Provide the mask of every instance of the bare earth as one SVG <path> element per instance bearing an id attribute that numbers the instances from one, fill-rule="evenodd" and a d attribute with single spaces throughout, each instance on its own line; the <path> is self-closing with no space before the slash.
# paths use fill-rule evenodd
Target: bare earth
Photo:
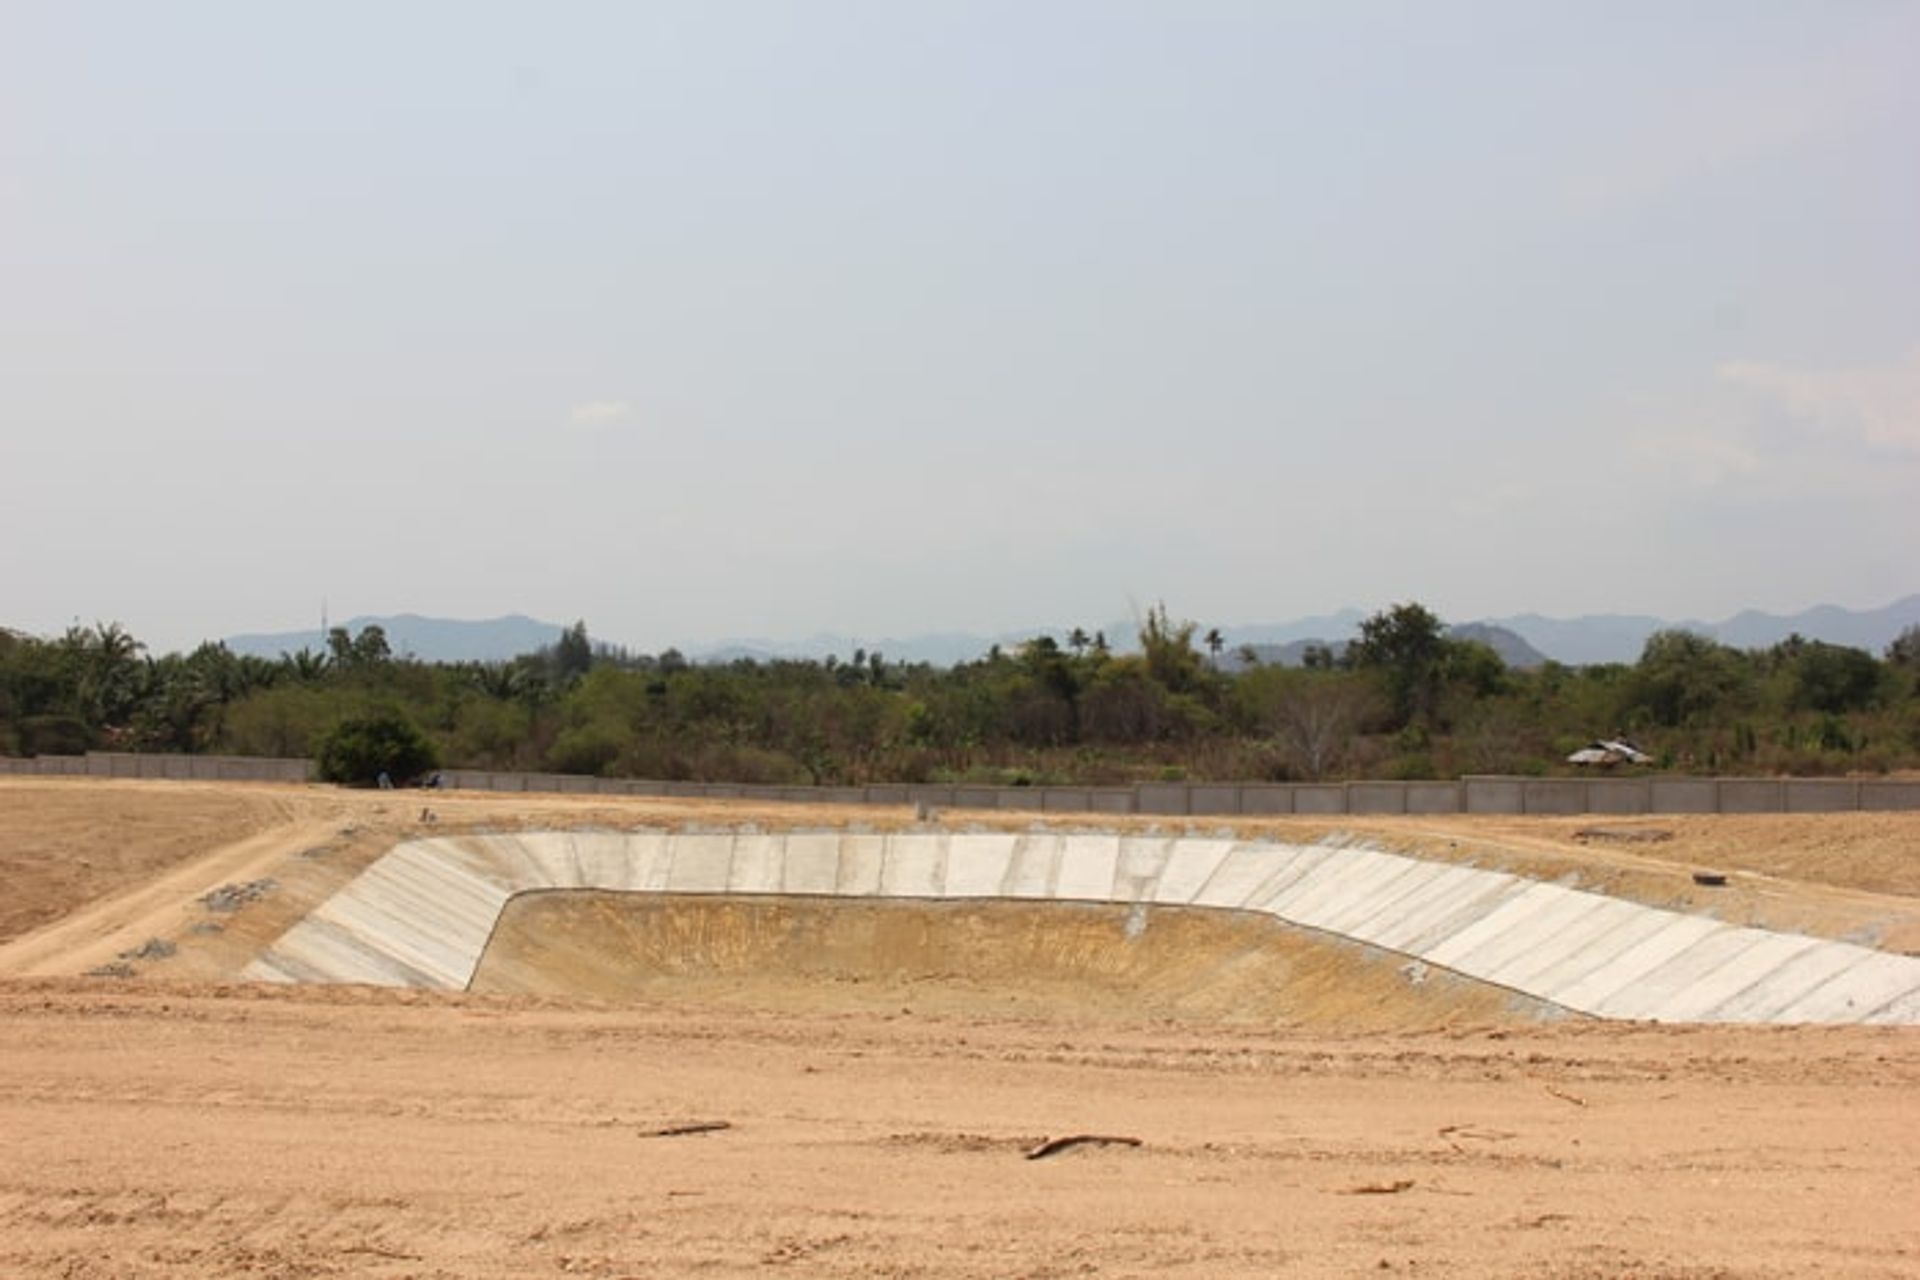
<path id="1" fill-rule="evenodd" d="M 906 825 L 907 813 L 562 798 L 342 793 L 323 788 L 3 779 L 0 795 L 0 1275 L 95 1277 L 787 1274 L 972 1276 L 1155 1275 L 1682 1277 L 1920 1274 L 1920 1033 L 1907 1029 L 1660 1028 L 1559 1019 L 1463 984 L 1413 992 L 1380 957 L 1195 921 L 1160 930 L 1154 955 L 1122 964 L 1113 913 L 816 917 L 774 900 L 670 905 L 584 894 L 521 899 L 471 994 L 235 986 L 226 975 L 397 839 L 422 831 L 710 823 Z M 1342 826 L 1385 843 L 1682 904 L 1700 866 L 1730 872 L 1733 883 L 1704 903 L 1722 914 L 1913 947 L 1920 913 L 1920 814 L 1778 818 L 1375 820 Z M 1235 957 L 1232 997 L 1179 975 L 1201 953 Z M 1040 1139 L 1076 1133 L 1139 1139 L 1028 1160 Z M 1206 827 L 1317 839 L 1324 822 L 1208 822 Z M 621 969 L 582 939 L 627 932 L 642 963 Z M 196 899 L 224 885 L 269 881 L 233 911 L 213 912 Z M 1672 839 L 1575 838 L 1593 826 L 1662 828 Z M 650 1136 L 696 1120 L 727 1124 L 706 1133 Z M 105 963 L 134 978 L 84 976 Z"/>

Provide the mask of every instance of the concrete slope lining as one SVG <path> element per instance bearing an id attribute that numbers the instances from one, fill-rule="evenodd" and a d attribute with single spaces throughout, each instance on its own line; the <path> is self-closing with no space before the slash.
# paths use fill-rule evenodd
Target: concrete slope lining
<path id="1" fill-rule="evenodd" d="M 506 901 L 518 893 L 569 889 L 698 894 L 804 895 L 856 899 L 956 900 L 1009 899 L 1184 905 L 1254 913 L 1392 951 L 1592 1016 L 1660 1021 L 1920 1024 L 1920 960 L 1841 942 L 1738 926 L 1549 883 L 1359 847 L 1080 833 L 797 833 L 639 831 L 457 836 L 416 840 L 397 846 L 285 933 L 244 971 L 248 978 L 281 982 L 343 982 L 462 989 L 470 982 Z"/>

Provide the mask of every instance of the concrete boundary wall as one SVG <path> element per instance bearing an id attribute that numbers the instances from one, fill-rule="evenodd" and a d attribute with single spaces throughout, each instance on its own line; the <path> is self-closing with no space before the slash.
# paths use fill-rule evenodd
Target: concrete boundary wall
<path id="1" fill-rule="evenodd" d="M 159 780 L 248 781 L 302 783 L 314 780 L 314 763 L 306 759 L 165 753 L 90 752 L 82 756 L 0 757 L 0 775 L 51 776 L 75 776 Z"/>
<path id="2" fill-rule="evenodd" d="M 880 784 L 863 787 L 807 787 L 643 781 L 449 769 L 442 776 L 447 787 L 502 791 L 585 791 L 603 794 L 762 799 L 781 802 L 928 806 L 935 808 L 1188 817 L 1295 815 L 1495 814 L 1500 815 L 1625 815 L 1710 813 L 1791 813 L 1920 810 L 1920 780 L 1737 778 L 1643 776 L 1551 777 L 1470 776 L 1454 781 L 1356 781 L 1333 783 L 1142 783 L 1129 787 L 1073 786 L 997 786 L 981 784 Z"/>
<path id="3" fill-rule="evenodd" d="M 1368 780 L 1333 783 L 1141 783 L 1130 787 L 907 784 L 824 787 L 620 779 L 550 773 L 449 769 L 441 774 L 446 787 L 478 791 L 737 799 L 800 804 L 885 805 L 1034 812 L 1185 817 L 1295 815 L 1610 815 L 1803 813 L 1920 810 L 1920 778 L 1725 778 L 1648 775 L 1540 778 L 1474 775 L 1451 781 Z M 304 782 L 315 779 L 313 762 L 302 759 L 169 754 L 91 752 L 84 756 L 0 757 L 0 775 L 79 776 L 193 780 Z"/>
<path id="4" fill-rule="evenodd" d="M 1251 913 L 1385 950 L 1592 1016 L 1674 1022 L 1920 1024 L 1920 959 L 1832 940 L 1747 927 L 1503 873 L 1363 848 L 1188 837 L 924 830 L 876 833 L 642 830 L 450 836 L 407 841 L 390 851 L 283 934 L 243 971 L 248 979 L 275 982 L 348 982 L 458 990 L 469 986 L 505 904 L 520 893 L 562 890 L 948 901 L 1040 900 L 1132 904 L 1138 929 L 1151 929 L 1154 905 Z"/>

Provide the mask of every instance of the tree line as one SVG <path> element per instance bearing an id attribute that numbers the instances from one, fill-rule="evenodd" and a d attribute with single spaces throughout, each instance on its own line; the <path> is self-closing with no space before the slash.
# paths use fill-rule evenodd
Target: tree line
<path id="1" fill-rule="evenodd" d="M 580 622 L 542 649 L 504 662 L 427 662 L 395 654 L 379 627 L 331 632 L 325 645 L 268 659 L 232 653 L 218 642 L 156 657 L 119 625 L 106 622 L 45 639 L 0 630 L 0 754 L 68 754 L 94 749 L 314 757 L 341 779 L 365 780 L 376 756 L 413 773 L 438 765 L 684 780 L 790 784 L 944 782 L 1119 784 L 1157 779 L 1277 781 L 1565 771 L 1564 756 L 1598 737 L 1627 736 L 1669 771 L 1824 774 L 1920 768 L 1920 628 L 1909 629 L 1881 655 L 1795 636 L 1768 649 L 1738 650 L 1685 630 L 1655 633 L 1635 663 L 1509 669 L 1487 645 L 1453 637 L 1433 611 L 1409 602 L 1368 617 L 1343 653 L 1310 649 L 1304 666 L 1221 665 L 1222 635 L 1150 609 L 1129 652 L 1077 627 L 1061 642 L 1047 635 L 950 667 L 890 661 L 877 651 L 847 658 L 693 663 L 675 650 L 645 655 L 594 642 Z"/>

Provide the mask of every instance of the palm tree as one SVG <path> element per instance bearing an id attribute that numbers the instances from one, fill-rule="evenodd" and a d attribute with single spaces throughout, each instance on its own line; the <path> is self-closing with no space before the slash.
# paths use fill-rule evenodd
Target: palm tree
<path id="1" fill-rule="evenodd" d="M 1218 671 L 1219 661 L 1219 656 L 1225 645 L 1225 641 L 1219 629 L 1215 627 L 1210 629 L 1206 634 L 1203 641 L 1210 653 L 1213 667 Z"/>
<path id="2" fill-rule="evenodd" d="M 1083 628 L 1077 626 L 1072 629 L 1067 639 L 1068 646 L 1073 649 L 1076 657 L 1082 656 L 1091 639 Z"/>

